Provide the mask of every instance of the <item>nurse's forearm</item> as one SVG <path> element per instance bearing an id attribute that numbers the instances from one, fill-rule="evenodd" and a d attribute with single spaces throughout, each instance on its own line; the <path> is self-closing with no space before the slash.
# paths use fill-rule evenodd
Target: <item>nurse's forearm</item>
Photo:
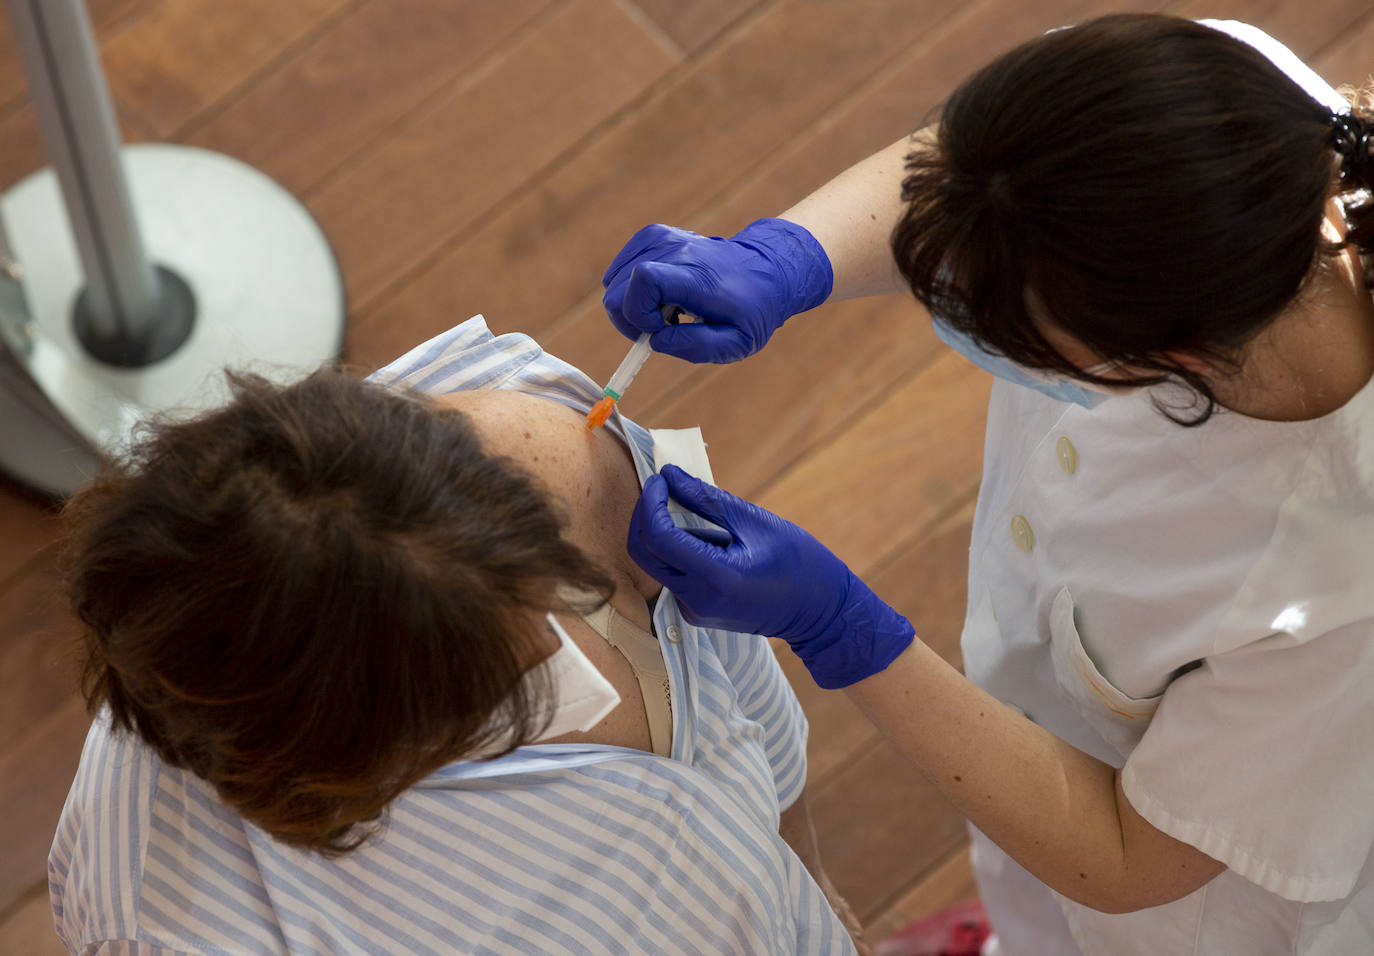
<path id="1" fill-rule="evenodd" d="M 889 238 L 902 210 L 901 193 L 905 157 L 911 147 L 910 137 L 904 138 L 853 166 L 779 216 L 804 227 L 820 242 L 831 262 L 835 283 L 829 301 L 909 291 L 892 258 Z"/>
<path id="2" fill-rule="evenodd" d="M 874 722 L 908 753 L 920 769 L 974 824 L 1030 872 L 1062 894 L 1092 908 L 1108 912 L 1128 912 L 1169 902 L 1193 891 L 1223 870 L 1224 865 L 1153 827 L 1135 812 L 1122 794 L 1115 769 L 1069 745 L 980 690 L 919 640 L 883 671 L 852 686 L 848 692 Z"/>

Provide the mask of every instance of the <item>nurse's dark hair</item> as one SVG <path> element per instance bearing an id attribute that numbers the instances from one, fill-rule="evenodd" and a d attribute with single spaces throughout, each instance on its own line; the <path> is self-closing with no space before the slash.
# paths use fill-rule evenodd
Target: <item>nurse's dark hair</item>
<path id="1" fill-rule="evenodd" d="M 1162 15 L 1112 15 L 1035 38 L 994 61 L 960 85 L 941 109 L 937 132 L 917 136 L 907 160 L 903 196 L 907 206 L 891 238 L 896 260 L 919 301 L 986 348 L 1027 366 L 1055 370 L 1088 382 L 1114 384 L 1084 373 L 1050 344 L 1032 319 L 1033 313 L 1090 347 L 1101 359 L 1139 370 L 1134 386 L 1179 379 L 1195 392 L 1194 400 L 1160 407 L 1180 424 L 1199 425 L 1213 414 L 1216 399 L 1206 376 L 1177 356 L 1198 358 L 1224 371 L 1235 370 L 1241 348 L 1298 296 L 1316 269 L 1341 247 L 1319 233 L 1325 200 L 1334 190 L 1347 198 L 1349 241 L 1365 252 L 1374 247 L 1374 212 L 1364 191 L 1374 186 L 1374 166 L 1359 132 L 1374 129 L 1368 102 L 1357 104 L 1342 159 L 1332 115 L 1253 47 L 1205 25 Z"/>
<path id="2" fill-rule="evenodd" d="M 547 687 L 525 691 L 520 675 L 554 640 L 541 619 L 561 583 L 606 597 L 613 588 L 607 574 L 561 534 L 564 522 L 544 489 L 514 461 L 489 455 L 467 417 L 327 369 L 285 388 L 251 375 L 230 375 L 232 399 L 225 407 L 190 421 L 155 425 L 68 504 L 64 572 L 70 604 L 83 627 L 84 691 L 93 714 L 106 707 L 114 730 L 137 733 L 163 760 L 208 780 L 228 806 L 281 841 L 330 854 L 353 849 L 382 824 L 384 808 L 400 793 L 447 762 L 492 745 L 501 754 L 537 736 L 549 718 L 536 699 Z"/>

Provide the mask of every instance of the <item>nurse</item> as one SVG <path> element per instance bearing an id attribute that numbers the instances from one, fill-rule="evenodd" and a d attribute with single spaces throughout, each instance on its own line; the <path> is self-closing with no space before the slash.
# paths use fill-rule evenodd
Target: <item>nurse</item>
<path id="1" fill-rule="evenodd" d="M 606 308 L 626 336 L 651 331 L 656 350 L 695 362 L 734 362 L 761 348 L 781 323 L 830 299 L 912 291 L 947 343 L 993 373 L 983 480 L 973 528 L 962 676 L 919 640 L 915 629 L 803 529 L 670 467 L 646 483 L 630 528 L 629 553 L 675 593 L 690 621 L 786 638 L 820 686 L 845 689 L 970 820 L 981 895 L 1005 954 L 1353 953 L 1374 951 L 1374 311 L 1366 279 L 1373 250 L 1374 121 L 1366 98 L 1353 107 L 1273 39 L 1246 25 L 1126 14 L 1048 33 L 1004 55 L 960 85 L 937 124 L 863 161 L 776 219 L 759 220 L 728 240 L 652 225 L 634 236 L 606 271 Z M 679 531 L 666 510 L 669 496 L 731 533 L 725 545 Z M 665 327 L 659 305 L 678 305 L 704 321 Z"/>

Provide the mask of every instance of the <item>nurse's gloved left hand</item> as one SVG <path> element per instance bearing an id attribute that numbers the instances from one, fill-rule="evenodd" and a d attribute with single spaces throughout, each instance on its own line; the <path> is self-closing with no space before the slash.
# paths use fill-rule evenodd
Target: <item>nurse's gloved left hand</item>
<path id="1" fill-rule="evenodd" d="M 820 687 L 831 689 L 848 686 L 886 668 L 914 640 L 913 626 L 882 601 L 831 552 L 806 531 L 768 511 L 695 478 L 669 464 L 648 479 L 631 519 L 627 550 L 633 559 L 674 594 L 686 620 L 699 625 L 778 637 L 787 641 Z M 676 527 L 667 509 L 669 495 L 682 505 L 728 531 L 731 540 L 724 545 Z"/>

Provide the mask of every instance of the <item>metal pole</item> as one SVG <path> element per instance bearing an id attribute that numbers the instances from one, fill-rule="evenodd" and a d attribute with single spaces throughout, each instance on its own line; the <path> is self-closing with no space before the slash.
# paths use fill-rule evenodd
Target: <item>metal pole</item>
<path id="1" fill-rule="evenodd" d="M 0 214 L 9 242 L 0 230 L 0 472 L 50 494 L 68 495 L 92 475 L 99 453 L 120 454 L 140 421 L 151 415 L 186 415 L 218 406 L 228 397 L 222 370 L 247 367 L 280 381 L 290 380 L 339 355 L 345 318 L 344 286 L 327 239 L 304 206 L 264 174 L 227 156 L 187 146 L 147 143 L 123 148 L 89 21 L 79 0 L 6 0 L 50 165 L 0 193 Z"/>
<path id="2" fill-rule="evenodd" d="M 137 354 L 162 316 L 162 280 L 146 254 L 120 156 L 120 139 L 109 91 L 103 75 L 91 25 L 82 0 L 6 0 L 28 81 L 44 147 L 57 175 L 85 273 L 86 285 L 80 306 L 90 336 L 107 343 L 128 343 Z"/>

